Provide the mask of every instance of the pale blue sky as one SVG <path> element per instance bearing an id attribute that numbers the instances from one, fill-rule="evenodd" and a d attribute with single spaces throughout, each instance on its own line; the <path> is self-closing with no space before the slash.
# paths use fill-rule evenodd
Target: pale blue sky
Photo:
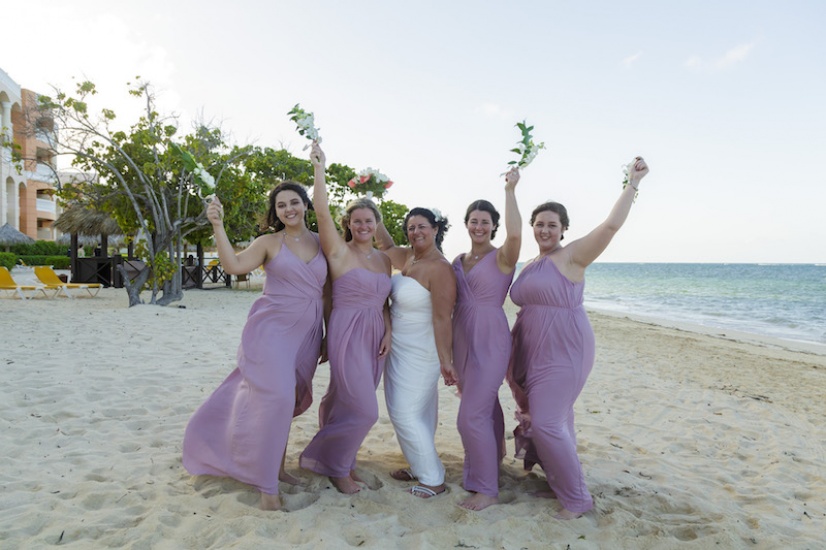
<path id="1" fill-rule="evenodd" d="M 467 203 L 482 197 L 503 208 L 503 172 L 519 133 L 512 125 L 525 117 L 548 147 L 525 172 L 516 193 L 526 222 L 522 258 L 534 257 L 537 249 L 527 222 L 531 208 L 549 198 L 565 203 L 571 216 L 570 240 L 582 235 L 602 221 L 621 192 L 621 165 L 641 153 L 652 166 L 628 221 L 600 260 L 654 262 L 826 262 L 826 100 L 826 1 L 643 2 L 473 1 L 386 2 L 382 1 L 146 1 L 138 2 L 29 0 L 5 7 L 1 67 L 23 87 L 49 94 L 51 84 L 70 89 L 72 76 L 84 76 L 97 82 L 103 103 L 127 114 L 125 83 L 137 74 L 157 85 L 161 110 L 179 113 L 184 121 L 200 115 L 219 123 L 238 142 L 277 147 L 282 143 L 299 156 L 304 143 L 285 114 L 297 102 L 315 113 L 329 161 L 378 168 L 397 182 L 388 197 L 411 206 L 438 206 L 453 222 L 444 249 L 450 259 L 470 246 L 461 220 Z M 27 56 L 15 55 L 24 43 Z"/>

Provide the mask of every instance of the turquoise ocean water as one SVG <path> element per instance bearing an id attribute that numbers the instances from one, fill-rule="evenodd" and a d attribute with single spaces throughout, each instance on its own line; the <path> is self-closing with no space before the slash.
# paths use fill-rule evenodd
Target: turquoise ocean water
<path id="1" fill-rule="evenodd" d="M 721 329 L 727 329 L 790 340 L 826 344 L 826 264 L 701 264 L 679 263 L 594 263 L 586 271 L 585 304 L 589 308 L 649 316 L 670 321 L 685 322 Z"/>

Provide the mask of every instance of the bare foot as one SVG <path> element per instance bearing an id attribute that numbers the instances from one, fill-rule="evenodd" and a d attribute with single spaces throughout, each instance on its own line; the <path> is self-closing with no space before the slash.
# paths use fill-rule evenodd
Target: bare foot
<path id="1" fill-rule="evenodd" d="M 350 472 L 350 477 L 354 482 L 365 483 L 367 483 L 356 473 L 355 469 Z"/>
<path id="2" fill-rule="evenodd" d="M 437 486 L 433 486 L 418 484 L 412 487 L 407 491 L 418 498 L 427 499 L 440 495 L 446 491 L 446 487 L 443 483 Z"/>
<path id="3" fill-rule="evenodd" d="M 561 520 L 567 520 L 576 519 L 582 516 L 582 513 L 578 513 L 572 512 L 564 508 L 562 508 L 554 517 Z"/>
<path id="4" fill-rule="evenodd" d="M 552 491 L 535 491 L 528 493 L 532 496 L 540 498 L 555 499 L 557 498 L 554 492 Z"/>
<path id="5" fill-rule="evenodd" d="M 393 471 L 388 474 L 394 479 L 400 481 L 411 481 L 416 480 L 412 473 L 409 469 L 401 469 Z"/>
<path id="6" fill-rule="evenodd" d="M 360 492 L 361 488 L 352 478 L 348 476 L 346 477 L 331 477 L 329 478 L 337 489 L 342 493 L 347 494 L 354 494 Z"/>
<path id="7" fill-rule="evenodd" d="M 279 494 L 268 494 L 262 492 L 259 505 L 262 510 L 271 511 L 277 511 L 282 509 L 282 503 Z"/>
<path id="8" fill-rule="evenodd" d="M 299 485 L 302 481 L 297 477 L 288 473 L 284 470 L 279 471 L 279 481 L 292 485 Z"/>
<path id="9" fill-rule="evenodd" d="M 475 494 L 459 503 L 460 507 L 470 510 L 478 511 L 487 508 L 487 507 L 498 503 L 498 499 L 499 498 L 479 493 L 475 493 Z"/>

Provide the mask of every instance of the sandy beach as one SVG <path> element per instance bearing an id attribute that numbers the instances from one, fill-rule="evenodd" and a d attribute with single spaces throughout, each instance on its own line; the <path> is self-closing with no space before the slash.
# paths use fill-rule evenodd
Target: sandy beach
<path id="1" fill-rule="evenodd" d="M 405 465 L 378 389 L 382 414 L 360 450 L 358 472 L 370 487 L 353 497 L 338 493 L 327 479 L 298 469 L 297 457 L 317 430 L 317 407 L 329 379 L 329 365 L 318 366 L 312 408 L 292 423 L 286 470 L 302 478 L 302 486 L 280 486 L 288 513 L 257 510 L 258 491 L 230 479 L 189 476 L 180 463 L 184 427 L 194 411 L 235 366 L 235 354 L 247 312 L 260 290 L 188 290 L 183 301 L 166 308 L 145 305 L 129 309 L 123 289 L 103 289 L 97 298 L 0 299 L 0 386 L 0 445 L 3 457 L 0 484 L 0 546 L 4 548 L 308 548 L 491 548 L 516 549 L 823 548 L 826 529 L 826 349 L 661 324 L 590 312 L 597 339 L 596 366 L 576 407 L 580 457 L 596 507 L 582 518 L 566 522 L 553 519 L 558 503 L 528 495 L 545 487 L 543 472 L 525 473 L 513 456 L 512 440 L 501 471 L 501 504 L 476 513 L 456 506 L 467 494 L 461 487 L 463 452 L 455 424 L 459 401 L 452 390 L 442 386 L 437 446 L 447 469 L 448 493 L 429 500 L 413 498 L 387 472 Z M 510 433 L 514 406 L 505 385 L 500 393 Z"/>

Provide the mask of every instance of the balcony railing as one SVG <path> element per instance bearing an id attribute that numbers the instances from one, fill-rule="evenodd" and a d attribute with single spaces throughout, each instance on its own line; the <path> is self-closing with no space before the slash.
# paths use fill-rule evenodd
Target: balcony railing
<path id="1" fill-rule="evenodd" d="M 54 215 L 56 214 L 56 204 L 53 200 L 47 199 L 42 199 L 38 198 L 36 201 L 36 207 L 37 211 L 42 212 L 48 213 Z"/>
<path id="2" fill-rule="evenodd" d="M 54 184 L 56 180 L 54 171 L 48 166 L 41 163 L 37 163 L 35 171 L 31 172 L 30 175 L 31 179 Z"/>
<path id="3" fill-rule="evenodd" d="M 37 129 L 35 132 L 35 138 L 40 141 L 45 143 L 51 145 L 56 141 L 56 137 L 54 133 L 43 129 Z"/>

